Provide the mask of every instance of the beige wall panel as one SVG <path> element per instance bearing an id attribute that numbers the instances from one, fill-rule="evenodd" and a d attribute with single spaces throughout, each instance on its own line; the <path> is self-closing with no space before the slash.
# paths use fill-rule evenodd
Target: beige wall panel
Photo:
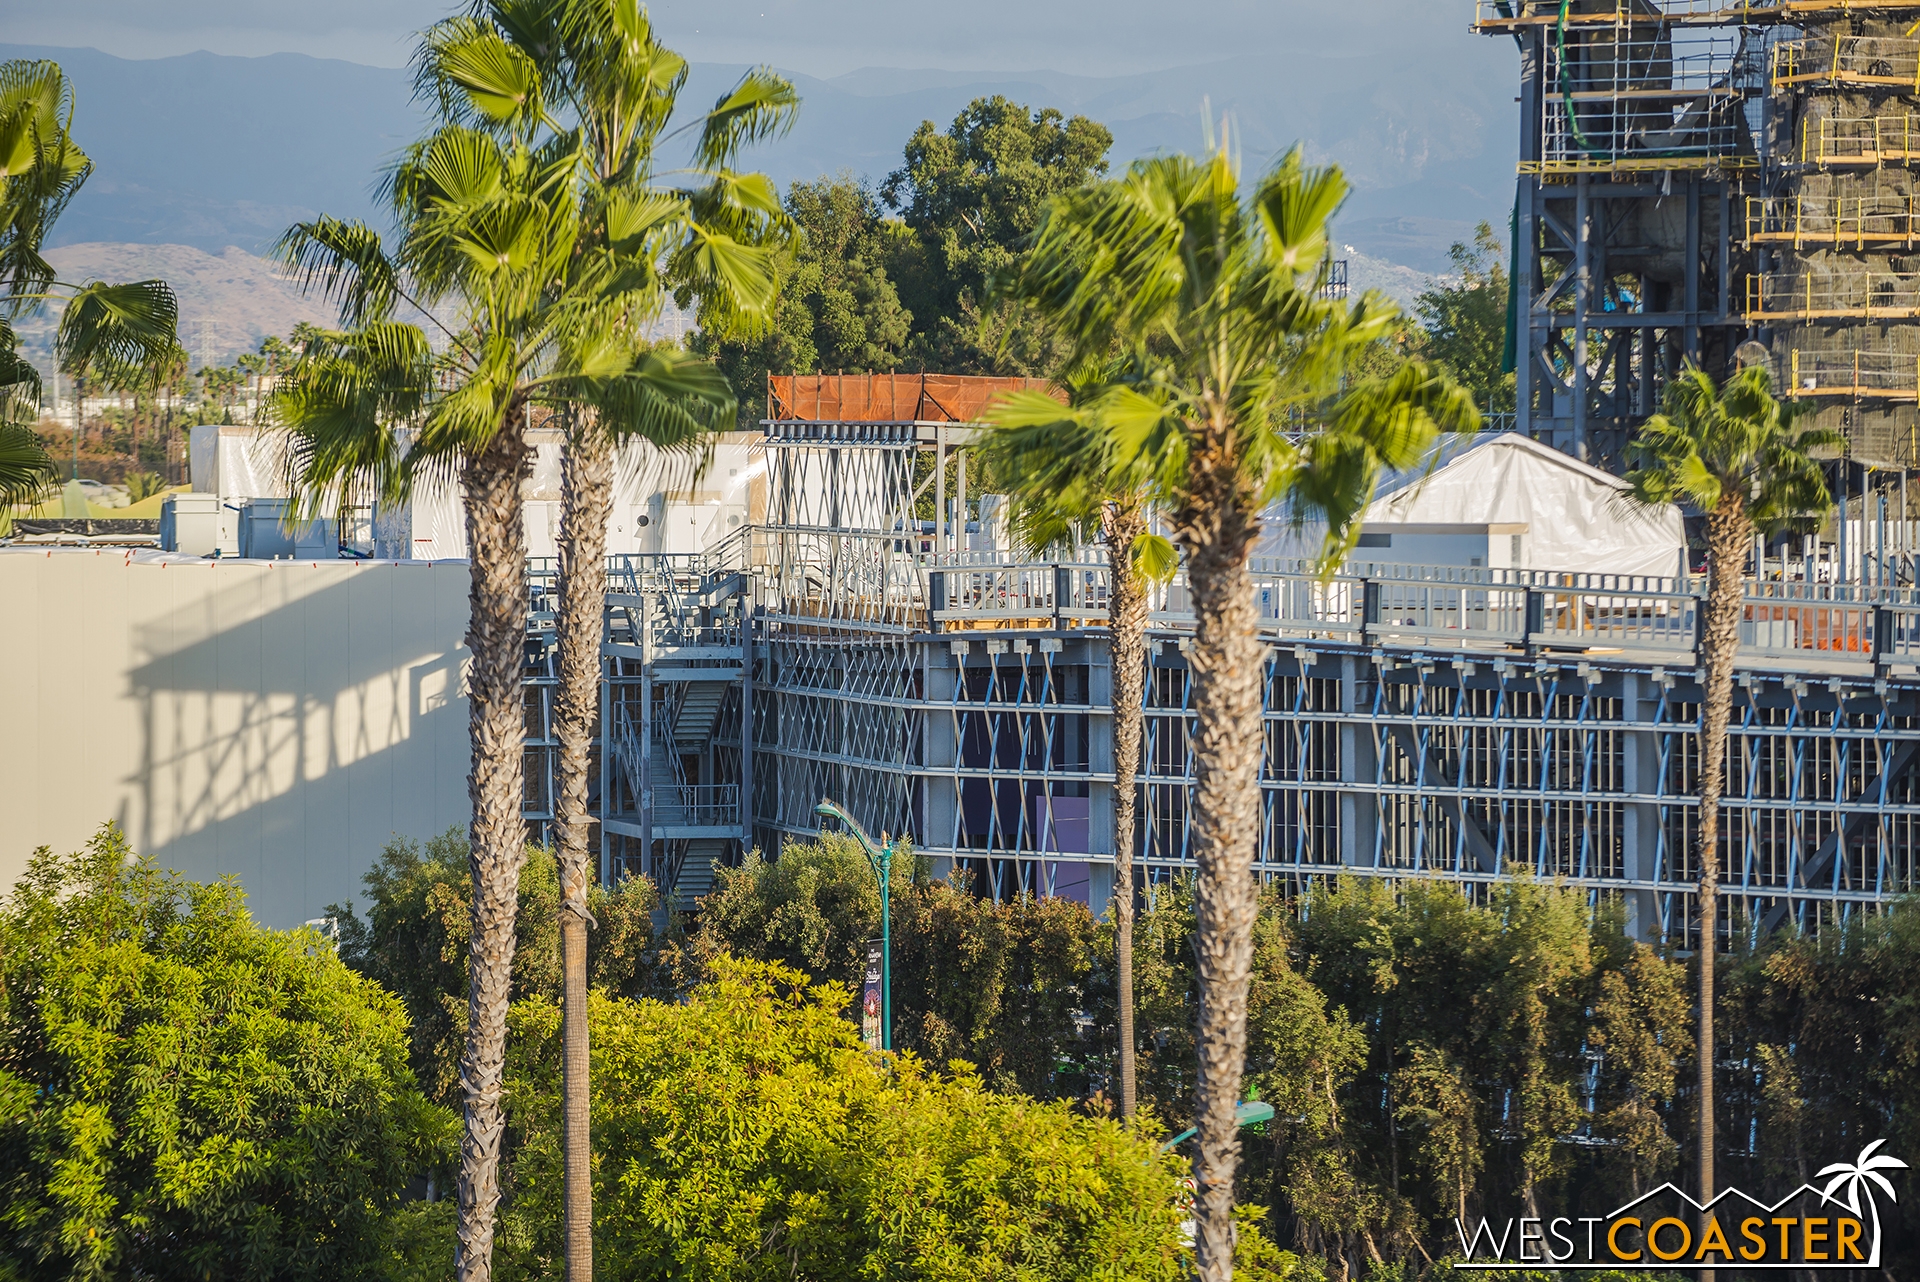
<path id="1" fill-rule="evenodd" d="M 328 903 L 362 898 L 360 877 L 393 835 L 422 839 L 467 820 L 464 679 L 467 575 L 464 564 L 409 565 L 343 562 L 128 562 L 123 555 L 63 552 L 52 555 L 0 554 L 0 589 L 32 622 L 0 636 L 0 688 L 14 728 L 0 751 L 0 884 L 11 885 L 36 845 L 72 850 L 108 818 L 120 821 L 138 850 L 195 879 L 236 876 L 260 921 L 282 927 L 319 915 Z"/>

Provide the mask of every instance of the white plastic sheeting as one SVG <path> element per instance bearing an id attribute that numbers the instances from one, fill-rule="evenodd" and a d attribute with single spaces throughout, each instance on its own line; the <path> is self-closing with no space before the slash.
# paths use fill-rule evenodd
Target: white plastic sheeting
<path id="1" fill-rule="evenodd" d="M 728 433 L 714 441 L 707 455 L 662 451 L 639 441 L 621 447 L 616 460 L 615 492 L 608 532 L 610 554 L 698 553 L 755 519 L 764 519 L 766 462 L 753 434 Z M 194 492 L 216 495 L 224 507 L 249 499 L 275 499 L 287 497 L 286 434 L 276 429 L 209 424 L 191 429 L 190 464 Z M 451 473 L 418 478 L 406 503 L 378 506 L 372 517 L 371 554 L 380 559 L 434 561 L 467 557 L 465 521 L 457 478 Z M 529 557 L 556 556 L 562 505 L 562 439 L 558 432 L 537 430 L 528 434 L 534 455 L 525 493 L 524 519 Z"/>
<path id="2" fill-rule="evenodd" d="M 1682 516 L 1677 507 L 1642 508 L 1627 502 L 1625 482 L 1515 432 L 1491 436 L 1443 440 L 1418 468 L 1383 476 L 1362 524 L 1365 531 L 1390 531 L 1396 526 L 1526 525 L 1523 564 L 1530 569 L 1673 577 L 1680 569 L 1686 540 Z M 1254 553 L 1264 557 L 1317 557 L 1325 528 L 1291 529 L 1285 510 L 1276 506 L 1263 517 L 1263 536 Z M 1355 549 L 1353 560 L 1366 561 L 1366 551 Z"/>
<path id="3" fill-rule="evenodd" d="M 218 495 L 223 501 L 244 498 L 281 498 L 287 496 L 286 441 L 284 432 L 254 427 L 226 425 L 203 425 L 192 427 L 189 439 L 189 466 L 193 492 Z"/>
<path id="4" fill-rule="evenodd" d="M 660 451 L 640 441 L 623 446 L 616 457 L 614 492 L 606 545 L 610 554 L 695 553 L 711 546 L 753 519 L 755 483 L 764 488 L 765 462 L 744 435 L 730 434 L 714 443 L 703 470 L 698 456 Z M 386 558 L 422 560 L 463 559 L 467 554 L 464 514 L 456 480 L 448 477 L 418 481 L 407 504 L 380 510 L 375 517 L 375 555 Z M 556 556 L 562 497 L 561 440 L 558 433 L 533 432 L 533 469 L 527 486 L 524 513 L 528 553 L 533 558 Z"/>

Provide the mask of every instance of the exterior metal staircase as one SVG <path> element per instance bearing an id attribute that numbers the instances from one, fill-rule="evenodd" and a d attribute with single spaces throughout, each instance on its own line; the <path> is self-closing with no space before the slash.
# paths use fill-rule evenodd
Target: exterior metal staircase
<path id="1" fill-rule="evenodd" d="M 672 737 L 676 746 L 686 745 L 691 749 L 702 747 L 711 739 L 720 710 L 732 682 L 714 681 L 693 681 L 685 683 L 685 691 L 672 727 Z"/>
<path id="2" fill-rule="evenodd" d="M 606 815 L 603 830 L 618 836 L 629 868 L 652 876 L 666 905 L 684 912 L 713 889 L 715 872 L 733 846 L 743 841 L 739 753 L 714 748 L 716 736 L 731 736 L 720 724 L 726 709 L 744 706 L 730 696 L 744 681 L 749 542 L 744 529 L 701 554 L 618 557 L 611 564 L 603 656 L 617 662 L 608 679 L 618 683 L 609 704 L 607 739 L 608 796 L 620 796 L 620 811 Z M 702 762 L 696 774 L 686 764 L 695 756 Z"/>

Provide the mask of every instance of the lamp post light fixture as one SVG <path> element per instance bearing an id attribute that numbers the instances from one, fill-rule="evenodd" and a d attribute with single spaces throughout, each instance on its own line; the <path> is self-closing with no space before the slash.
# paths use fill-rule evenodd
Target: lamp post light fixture
<path id="1" fill-rule="evenodd" d="M 1236 1127 L 1248 1127 L 1274 1118 L 1274 1109 L 1270 1103 L 1256 1100 L 1237 1104 L 1235 1115 Z M 1195 1135 L 1198 1128 L 1193 1127 L 1175 1136 L 1161 1145 L 1160 1151 L 1165 1154 L 1185 1140 Z"/>
<path id="2" fill-rule="evenodd" d="M 824 797 L 813 810 L 818 816 L 839 818 L 862 846 L 878 882 L 882 916 L 881 1043 L 883 1050 L 892 1050 L 891 1029 L 890 922 L 890 869 L 894 846 L 889 834 L 883 832 L 881 842 L 877 844 L 858 822 L 839 805 Z"/>

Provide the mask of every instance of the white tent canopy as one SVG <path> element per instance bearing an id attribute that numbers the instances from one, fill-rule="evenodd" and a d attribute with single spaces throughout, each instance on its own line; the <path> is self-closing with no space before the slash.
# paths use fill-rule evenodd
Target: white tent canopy
<path id="1" fill-rule="evenodd" d="M 1506 566 L 1542 570 L 1673 577 L 1681 569 L 1686 540 L 1681 512 L 1675 507 L 1641 508 L 1627 500 L 1625 482 L 1516 432 L 1489 436 L 1443 439 L 1415 469 L 1383 475 L 1362 526 L 1364 542 L 1351 559 L 1413 564 Z M 1319 556 L 1325 527 L 1292 528 L 1284 507 L 1268 510 L 1255 556 L 1287 558 Z"/>

